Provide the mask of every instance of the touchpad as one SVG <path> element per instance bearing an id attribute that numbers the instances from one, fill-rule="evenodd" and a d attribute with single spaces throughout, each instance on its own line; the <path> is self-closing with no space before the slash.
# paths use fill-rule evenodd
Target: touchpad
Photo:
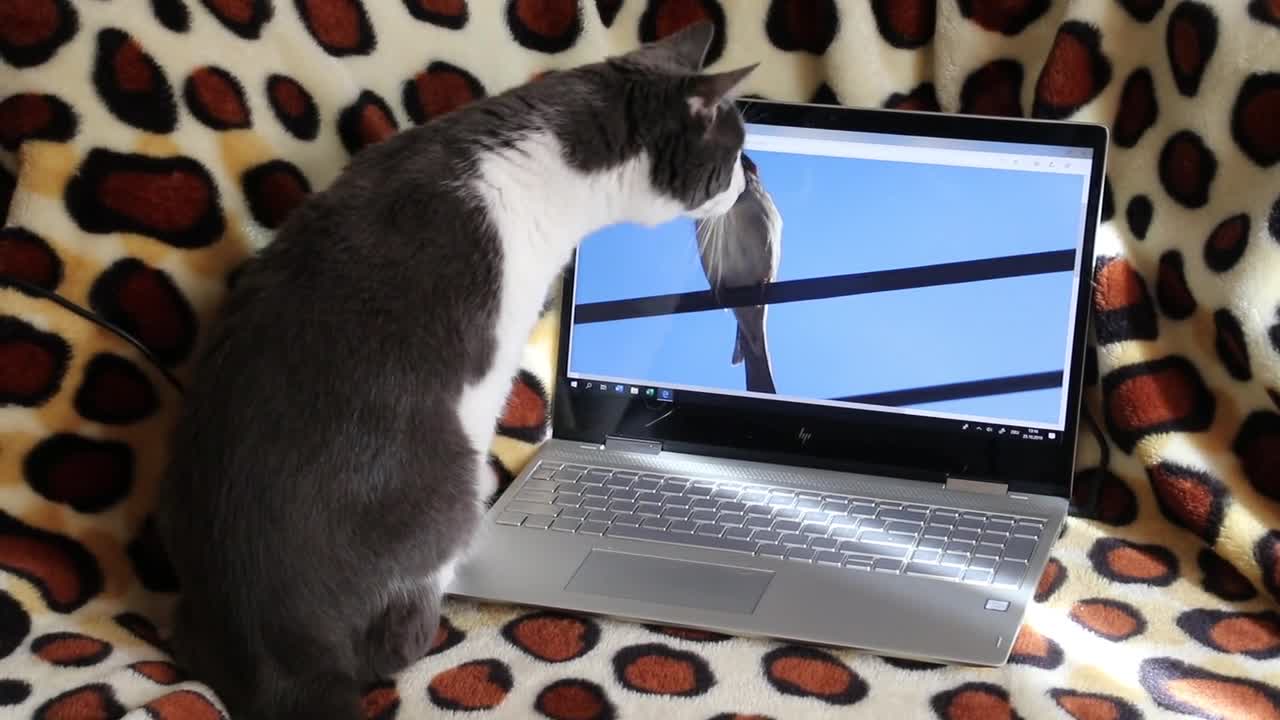
<path id="1" fill-rule="evenodd" d="M 774 576 L 772 571 L 735 567 L 602 550 L 592 550 L 565 587 L 567 591 L 703 609 L 750 614 Z"/>

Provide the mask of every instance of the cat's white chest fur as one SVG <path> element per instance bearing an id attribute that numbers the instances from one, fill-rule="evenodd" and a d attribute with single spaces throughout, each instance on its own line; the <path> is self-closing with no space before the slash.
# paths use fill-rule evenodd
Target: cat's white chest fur
<path id="1" fill-rule="evenodd" d="M 674 219 L 683 213 L 696 217 L 725 212 L 745 187 L 740 163 L 736 163 L 729 189 L 690 212 L 676 199 L 653 189 L 649 156 L 643 153 L 617 167 L 596 173 L 582 173 L 565 162 L 561 145 L 551 133 L 541 133 L 521 141 L 512 148 L 483 155 L 478 159 L 478 173 L 470 182 L 469 190 L 482 202 L 500 243 L 502 258 L 501 284 L 496 323 L 492 328 L 476 327 L 475 332 L 493 331 L 496 347 L 493 365 L 481 381 L 464 389 L 458 411 L 464 430 L 482 460 L 490 446 L 524 348 L 551 285 L 570 258 L 576 246 L 587 234 L 622 221 L 654 226 Z M 481 497 L 487 497 L 493 488 L 482 488 Z M 480 476 L 491 478 L 486 470 Z"/>

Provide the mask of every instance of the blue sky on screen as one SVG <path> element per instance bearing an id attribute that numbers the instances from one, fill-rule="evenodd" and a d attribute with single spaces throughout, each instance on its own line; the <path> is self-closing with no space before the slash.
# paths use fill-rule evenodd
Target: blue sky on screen
<path id="1" fill-rule="evenodd" d="M 783 218 L 781 281 L 1077 248 L 1084 176 L 755 152 L 751 154 Z M 1070 272 L 771 305 L 767 328 L 777 392 L 796 397 L 829 398 L 1063 369 L 1072 280 Z M 655 385 L 685 385 L 734 390 L 744 389 L 744 369 L 729 365 L 736 323 L 728 310 L 591 323 L 574 328 L 570 372 L 631 378 Z M 580 246 L 576 304 L 708 289 L 699 261 L 691 221 L 680 220 L 655 228 L 620 225 L 592 235 Z M 917 405 L 919 410 L 1052 423 L 1059 419 L 1060 392 L 1052 389 Z"/>

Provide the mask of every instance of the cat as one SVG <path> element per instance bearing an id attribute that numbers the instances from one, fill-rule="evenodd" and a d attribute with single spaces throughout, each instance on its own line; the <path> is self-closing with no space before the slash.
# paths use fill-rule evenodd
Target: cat
<path id="1" fill-rule="evenodd" d="M 332 185 L 297 207 L 269 245 L 243 268 L 194 367 L 160 493 L 156 526 L 182 587 L 170 644 L 179 663 L 213 689 L 236 720 L 359 719 L 362 688 L 400 671 L 427 653 L 437 631 L 442 596 L 473 538 L 497 482 L 485 460 L 520 357 L 550 288 L 581 239 L 600 228 L 623 222 L 652 226 L 684 217 L 707 218 L 728 211 L 746 184 L 740 158 L 746 129 L 732 99 L 755 65 L 713 74 L 702 68 L 714 29 L 704 22 L 625 54 L 554 73 L 394 135 L 356 154 Z"/>

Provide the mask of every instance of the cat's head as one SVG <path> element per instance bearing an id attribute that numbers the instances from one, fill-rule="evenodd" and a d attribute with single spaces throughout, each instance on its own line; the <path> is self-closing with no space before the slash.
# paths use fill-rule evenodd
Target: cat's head
<path id="1" fill-rule="evenodd" d="M 627 105 L 624 109 L 641 148 L 650 159 L 653 191 L 676 200 L 687 217 L 701 218 L 722 214 L 732 206 L 745 187 L 744 168 L 740 159 L 745 136 L 744 122 L 733 100 L 741 86 L 755 68 L 755 64 L 719 73 L 706 73 L 702 67 L 715 30 L 710 22 L 703 21 L 609 61 L 609 66 L 622 78 Z"/>

